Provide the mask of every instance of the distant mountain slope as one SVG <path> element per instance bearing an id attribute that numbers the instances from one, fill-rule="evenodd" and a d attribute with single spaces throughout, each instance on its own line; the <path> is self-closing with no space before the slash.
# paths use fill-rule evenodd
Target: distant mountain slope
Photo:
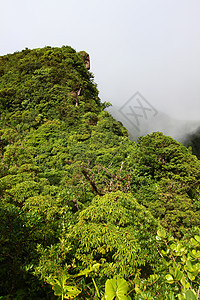
<path id="1" fill-rule="evenodd" d="M 195 155 L 200 159 L 200 127 L 198 127 L 197 130 L 196 130 L 191 133 L 187 134 L 185 138 L 184 143 L 187 147 L 192 147 L 192 150 Z"/>
<path id="2" fill-rule="evenodd" d="M 197 133 L 200 125 L 200 120 L 194 120 L 196 121 L 188 120 L 180 120 L 172 118 L 168 115 L 164 113 L 159 111 L 154 115 L 148 111 L 146 114 L 146 119 L 142 114 L 140 114 L 137 121 L 136 117 L 131 113 L 130 108 L 127 107 L 123 112 L 123 115 L 121 112 L 120 107 L 113 105 L 107 109 L 115 119 L 121 122 L 128 130 L 130 139 L 136 141 L 139 136 L 144 136 L 153 132 L 159 131 L 165 133 L 163 134 L 168 135 L 185 144 L 186 140 L 190 137 L 194 137 L 193 134 L 194 132 L 194 135 L 197 129 Z M 195 155 L 197 153 L 195 149 L 194 151 Z"/>

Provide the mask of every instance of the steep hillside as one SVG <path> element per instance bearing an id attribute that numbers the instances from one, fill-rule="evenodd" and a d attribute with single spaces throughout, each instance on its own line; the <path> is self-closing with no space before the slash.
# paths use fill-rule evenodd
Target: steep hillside
<path id="1" fill-rule="evenodd" d="M 100 101 L 98 97 L 98 91 L 94 83 L 92 74 L 86 69 L 84 59 L 84 52 L 77 53 L 70 47 L 64 46 L 61 48 L 55 48 L 47 47 L 43 49 L 39 49 L 31 50 L 27 49 L 20 52 L 4 56 L 0 58 L 0 74 L 1 78 L 0 85 L 0 107 L 1 111 L 8 113 L 12 116 L 17 110 L 18 121 L 26 121 L 29 115 L 28 123 L 36 118 L 38 122 L 45 118 L 51 119 L 56 118 L 63 120 L 74 125 L 79 122 L 79 117 L 86 112 L 99 112 L 100 108 Z"/>
<path id="2" fill-rule="evenodd" d="M 169 285 L 165 278 L 169 271 L 169 261 L 172 257 L 168 248 L 172 243 L 180 243 L 187 249 L 178 254 L 179 259 L 195 247 L 190 275 L 185 280 L 190 280 L 189 294 L 195 292 L 198 285 L 198 264 L 195 270 L 199 247 L 198 239 L 200 220 L 200 162 L 188 149 L 173 139 L 158 132 L 143 137 L 136 143 L 129 140 L 127 130 L 104 109 L 107 105 L 100 102 L 97 88 L 89 71 L 88 56 L 85 52 L 76 53 L 71 47 L 65 46 L 61 48 L 46 47 L 43 49 L 27 50 L 0 57 L 0 156 L 0 216 L 1 220 L 0 235 L 0 293 L 1 299 L 54 299 L 58 296 L 67 299 L 99 299 L 104 293 L 104 286 L 107 279 L 117 275 L 129 280 L 130 292 L 123 299 L 172 299 L 165 295 L 178 295 L 178 291 L 186 293 L 176 281 Z M 193 236 L 193 244 L 188 243 Z"/>

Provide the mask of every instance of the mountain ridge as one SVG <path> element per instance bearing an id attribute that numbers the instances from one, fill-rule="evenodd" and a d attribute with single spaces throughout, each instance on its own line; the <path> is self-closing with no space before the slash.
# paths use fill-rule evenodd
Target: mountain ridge
<path id="1" fill-rule="evenodd" d="M 157 131 L 139 138 L 137 143 L 128 139 L 128 130 L 105 110 L 107 104 L 100 101 L 97 87 L 88 68 L 88 56 L 84 52 L 78 53 L 69 46 L 58 48 L 26 49 L 22 52 L 0 58 L 0 158 L 0 216 L 1 220 L 0 233 L 0 299 L 27 299 L 50 300 L 56 297 L 85 299 L 97 299 L 104 294 L 104 287 L 108 278 L 124 277 L 130 284 L 130 295 L 125 294 L 124 299 L 139 299 L 149 296 L 153 299 L 164 300 L 166 296 L 187 293 L 177 282 L 167 284 L 166 277 L 169 272 L 169 265 L 165 261 L 171 261 L 171 257 L 163 258 L 169 253 L 168 246 L 173 242 L 189 254 L 193 246 L 198 247 L 199 229 L 200 162 L 192 152 L 171 137 Z M 190 293 L 197 291 L 198 281 L 190 269 L 192 275 L 185 275 L 193 289 L 188 288 Z M 198 269 L 196 256 L 191 263 Z M 82 59 L 82 54 L 86 55 L 87 63 Z M 185 270 L 186 266 L 179 263 L 181 269 Z M 179 257 L 176 261 L 184 257 L 178 252 Z M 164 238 L 163 244 L 160 237 Z"/>

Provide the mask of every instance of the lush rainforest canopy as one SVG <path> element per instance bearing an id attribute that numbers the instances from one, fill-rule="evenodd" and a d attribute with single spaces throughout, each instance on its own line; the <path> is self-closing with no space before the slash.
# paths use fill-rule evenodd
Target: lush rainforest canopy
<path id="1" fill-rule="evenodd" d="M 20 52 L 0 57 L 0 237 L 0 299 L 102 299 L 112 300 L 141 299 L 200 299 L 200 231 L 200 162 L 191 151 L 173 139 L 158 132 L 142 137 L 136 143 L 129 140 L 127 130 L 105 110 L 106 103 L 101 103 L 93 76 L 85 66 L 86 52 L 77 52 L 70 47 L 64 45 L 62 48 L 26 49 Z"/>

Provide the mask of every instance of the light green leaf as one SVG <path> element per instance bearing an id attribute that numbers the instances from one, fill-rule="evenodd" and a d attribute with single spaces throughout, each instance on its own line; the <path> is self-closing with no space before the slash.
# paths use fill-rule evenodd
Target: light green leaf
<path id="1" fill-rule="evenodd" d="M 72 299 L 78 296 L 81 292 L 81 290 L 80 290 L 75 286 L 65 286 L 65 290 L 64 299 Z"/>
<path id="2" fill-rule="evenodd" d="M 180 281 L 184 288 L 185 288 L 186 284 L 186 281 L 184 276 L 183 276 Z"/>
<path id="3" fill-rule="evenodd" d="M 74 277 L 82 276 L 87 275 L 92 272 L 95 271 L 97 271 L 99 269 L 100 265 L 101 264 L 97 263 L 95 264 L 91 267 L 89 269 L 85 269 L 81 271 L 76 275 Z"/>
<path id="4" fill-rule="evenodd" d="M 174 282 L 174 279 L 172 275 L 168 274 L 166 276 L 166 280 L 167 280 L 169 284 L 170 282 L 170 284 Z"/>
<path id="5" fill-rule="evenodd" d="M 166 232 L 164 230 L 160 230 L 160 228 L 157 232 L 158 237 L 163 238 L 167 237 L 166 236 Z"/>
<path id="6" fill-rule="evenodd" d="M 197 263 L 194 265 L 193 266 L 195 273 L 197 272 L 197 275 L 200 271 L 200 263 Z"/>
<path id="7" fill-rule="evenodd" d="M 175 300 L 175 297 L 173 292 L 171 291 L 168 296 L 170 300 Z"/>
<path id="8" fill-rule="evenodd" d="M 200 236 L 195 235 L 195 238 L 197 242 L 200 242 Z"/>
<path id="9" fill-rule="evenodd" d="M 193 258 L 198 259 L 200 258 L 200 251 L 198 250 L 197 252 L 194 248 L 191 253 L 190 253 Z"/>
<path id="10" fill-rule="evenodd" d="M 174 275 L 175 272 L 173 267 L 170 266 L 169 269 L 169 273 L 172 275 Z"/>
<path id="11" fill-rule="evenodd" d="M 175 270 L 175 274 L 174 275 L 176 280 L 179 281 L 180 281 L 183 275 L 183 271 L 182 273 L 177 267 Z"/>
<path id="12" fill-rule="evenodd" d="M 185 285 L 185 289 L 189 289 L 190 287 L 190 282 L 187 282 Z"/>
<path id="13" fill-rule="evenodd" d="M 128 296 L 126 295 L 129 289 L 128 283 L 124 279 L 119 276 L 115 277 L 115 278 L 107 280 L 105 286 L 105 296 L 106 300 L 114 300 L 112 299 L 121 300 L 131 300 L 130 296 Z"/>
<path id="14" fill-rule="evenodd" d="M 187 272 L 187 275 L 190 280 L 193 281 L 195 280 L 195 276 L 189 272 Z"/>
<path id="15" fill-rule="evenodd" d="M 76 286 L 68 286 L 66 285 L 66 281 L 69 277 L 69 275 L 63 274 L 57 279 L 55 278 L 48 282 L 52 285 L 52 289 L 54 290 L 54 294 L 57 296 L 62 296 L 66 299 L 72 299 L 76 297 L 77 297 L 77 295 L 81 293 L 81 289 L 80 291 Z"/>
<path id="16" fill-rule="evenodd" d="M 197 299 L 192 290 L 187 290 L 186 293 L 186 300 L 196 300 Z"/>

